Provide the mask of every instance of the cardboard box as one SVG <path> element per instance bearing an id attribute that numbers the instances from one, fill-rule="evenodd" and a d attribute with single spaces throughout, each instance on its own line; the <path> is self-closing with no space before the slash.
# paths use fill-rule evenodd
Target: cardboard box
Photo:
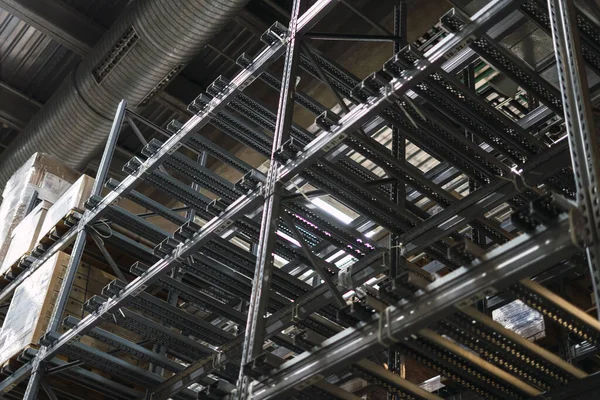
<path id="1" fill-rule="evenodd" d="M 33 209 L 15 228 L 12 233 L 11 241 L 0 271 L 0 276 L 9 270 L 11 266 L 15 265 L 22 257 L 30 252 L 35 246 L 47 212 L 52 204 L 46 201 L 43 201 Z"/>
<path id="2" fill-rule="evenodd" d="M 82 212 L 84 209 L 84 205 L 90 196 L 94 181 L 94 179 L 86 175 L 82 175 L 54 204 L 48 211 L 42 227 L 39 233 L 38 241 L 45 236 L 72 210 L 76 210 Z"/>
<path id="3" fill-rule="evenodd" d="M 7 312 L 5 320 L 0 332 L 0 366 L 16 356 L 28 346 L 37 344 L 41 336 L 45 335 L 70 257 L 67 253 L 57 252 L 21 284 L 16 289 Z M 82 310 L 83 303 L 95 294 L 100 294 L 102 288 L 115 279 L 112 275 L 82 264 L 78 268 L 76 283 L 68 300 L 66 309 L 63 318 L 69 314 L 81 319 L 86 314 Z M 89 289 L 94 287 L 94 291 Z"/>
<path id="4" fill-rule="evenodd" d="M 36 153 L 20 168 L 14 173 L 5 186 L 2 196 L 2 203 L 0 207 L 0 247 L 0 265 L 3 262 L 11 240 L 13 231 L 26 215 L 30 208 L 30 204 L 35 192 L 38 199 L 53 203 L 68 189 L 71 184 L 77 180 L 80 174 L 52 157 L 42 153 Z"/>

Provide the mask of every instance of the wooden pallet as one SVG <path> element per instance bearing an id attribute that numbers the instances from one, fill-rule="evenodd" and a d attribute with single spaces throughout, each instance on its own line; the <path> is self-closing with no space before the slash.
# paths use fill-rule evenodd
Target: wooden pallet
<path id="1" fill-rule="evenodd" d="M 71 209 L 45 236 L 41 237 L 38 243 L 38 247 L 41 243 L 41 245 L 49 246 L 57 241 L 67 232 L 75 225 L 79 222 L 83 214 L 83 210 L 77 209 Z"/>
<path id="2" fill-rule="evenodd" d="M 53 244 L 57 241 L 68 231 L 77 224 L 82 216 L 82 210 L 78 209 L 71 209 L 44 237 L 41 237 L 36 246 L 32 251 L 25 254 L 16 262 L 7 269 L 0 277 L 0 288 L 3 288 L 19 276 L 27 267 L 23 265 L 23 261 L 29 256 L 39 257 L 41 255 Z"/>
<path id="3" fill-rule="evenodd" d="M 10 358 L 0 365 L 0 374 L 11 373 L 15 372 L 17 369 L 25 363 L 25 361 L 21 359 L 21 355 L 25 350 L 30 349 L 34 349 L 38 350 L 41 345 L 35 344 L 29 344 L 23 348 L 15 355 Z"/>
<path id="4" fill-rule="evenodd" d="M 26 269 L 27 269 L 29 264 L 23 262 L 27 259 L 27 257 L 31 256 L 32 252 L 27 252 L 17 261 L 6 270 L 3 274 L 3 278 L 8 281 L 12 281 Z"/>

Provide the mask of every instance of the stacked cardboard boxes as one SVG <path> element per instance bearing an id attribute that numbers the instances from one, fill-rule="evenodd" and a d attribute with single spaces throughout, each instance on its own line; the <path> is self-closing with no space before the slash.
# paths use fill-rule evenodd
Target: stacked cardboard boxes
<path id="1" fill-rule="evenodd" d="M 48 210 L 42 226 L 39 231 L 37 238 L 38 242 L 49 235 L 50 232 L 72 211 L 76 211 L 81 213 L 84 211 L 85 203 L 90 197 L 92 188 L 94 183 L 94 179 L 86 175 L 82 175 Z"/>
<path id="2" fill-rule="evenodd" d="M 0 269 L 0 276 L 4 276 L 11 271 L 11 269 L 17 266 L 21 258 L 29 254 L 33 249 L 37 243 L 38 237 L 48 210 L 52 205 L 50 202 L 42 201 L 16 226 L 12 233 L 9 247 L 6 253 L 4 260 Z"/>
<path id="3" fill-rule="evenodd" d="M 58 252 L 34 272 L 16 289 L 8 310 L 4 323 L 0 331 L 0 365 L 4 364 L 28 347 L 37 345 L 40 338 L 46 332 L 52 313 L 70 257 L 67 253 Z M 81 310 L 83 305 L 91 296 L 101 293 L 103 287 L 115 279 L 112 275 L 93 267 L 81 264 L 78 268 L 76 277 L 66 308 L 64 316 L 71 315 L 81 318 L 87 314 Z M 101 347 L 101 343 L 89 341 L 88 346 Z"/>
<path id="4" fill-rule="evenodd" d="M 2 203 L 0 207 L 0 259 L 0 265 L 2 265 L 12 239 L 14 229 L 30 211 L 33 199 L 42 200 L 54 204 L 70 186 L 79 178 L 80 174 L 48 155 L 41 153 L 36 153 L 9 179 L 2 195 Z"/>

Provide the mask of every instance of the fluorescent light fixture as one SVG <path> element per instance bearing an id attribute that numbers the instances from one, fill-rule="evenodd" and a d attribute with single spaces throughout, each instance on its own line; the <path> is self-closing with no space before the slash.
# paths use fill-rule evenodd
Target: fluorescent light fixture
<path id="1" fill-rule="evenodd" d="M 374 277 L 375 278 L 372 278 L 365 282 L 365 284 L 369 286 L 374 285 L 372 284 L 378 281 L 378 278 Z"/>
<path id="2" fill-rule="evenodd" d="M 338 251 L 329 257 L 325 260 L 327 263 L 331 262 L 344 254 L 346 254 L 346 252 L 342 250 L 340 250 Z"/>
<path id="3" fill-rule="evenodd" d="M 283 232 L 278 230 L 276 233 L 277 233 L 277 235 L 298 246 L 300 247 L 300 243 L 297 240 Z"/>
<path id="4" fill-rule="evenodd" d="M 316 198 L 311 200 L 312 203 L 323 210 L 339 220 L 345 224 L 350 224 L 353 220 L 353 218 L 342 212 L 334 207 L 323 200 L 319 198 Z"/>
<path id="5" fill-rule="evenodd" d="M 335 263 L 336 266 L 340 268 L 351 262 L 356 259 L 351 255 L 347 255 Z"/>
<path id="6" fill-rule="evenodd" d="M 287 264 L 289 262 L 276 254 L 273 254 L 274 258 L 274 265 L 279 268 Z"/>

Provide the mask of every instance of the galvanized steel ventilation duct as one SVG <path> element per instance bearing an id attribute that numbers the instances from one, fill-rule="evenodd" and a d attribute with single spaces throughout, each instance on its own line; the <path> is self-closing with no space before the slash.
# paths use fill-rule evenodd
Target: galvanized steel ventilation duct
<path id="1" fill-rule="evenodd" d="M 130 108 L 143 106 L 188 62 L 247 4 L 250 0 L 137 0 L 111 27 L 91 52 L 65 81 L 61 87 L 4 152 L 0 158 L 0 186 L 4 187 L 11 174 L 34 153 L 39 151 L 51 154 L 74 168 L 82 168 L 103 148 L 117 105 L 121 99 L 126 98 Z"/>

